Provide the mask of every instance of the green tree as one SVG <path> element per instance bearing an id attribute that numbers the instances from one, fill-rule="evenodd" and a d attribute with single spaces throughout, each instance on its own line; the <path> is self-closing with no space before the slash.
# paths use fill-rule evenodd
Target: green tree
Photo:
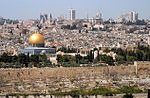
<path id="1" fill-rule="evenodd" d="M 136 56 L 138 61 L 143 61 L 144 59 L 144 54 L 142 50 L 137 50 L 136 52 Z"/>
<path id="2" fill-rule="evenodd" d="M 101 61 L 105 61 L 104 62 L 110 65 L 114 65 L 114 61 L 112 57 L 110 56 L 104 55 L 100 55 L 100 57 Z"/>
<path id="3" fill-rule="evenodd" d="M 3 53 L 1 56 L 1 62 L 7 63 L 10 62 L 10 58 L 8 54 L 7 53 Z"/>
<path id="4" fill-rule="evenodd" d="M 42 54 L 44 55 L 39 55 L 39 62 L 47 62 L 47 58 L 46 54 Z"/>
<path id="5" fill-rule="evenodd" d="M 82 59 L 83 59 L 81 55 L 80 54 L 76 54 L 78 55 L 75 55 L 76 63 L 79 64 L 80 64 Z"/>
<path id="6" fill-rule="evenodd" d="M 63 66 L 67 65 L 67 67 L 71 67 L 71 66 L 75 65 L 77 60 L 75 56 L 67 55 L 57 55 L 57 59 L 59 63 Z"/>
<path id="7" fill-rule="evenodd" d="M 18 62 L 23 65 L 26 64 L 27 60 L 27 56 L 24 54 L 19 54 L 18 57 Z"/>
<path id="8" fill-rule="evenodd" d="M 132 62 L 136 60 L 136 57 L 132 56 L 127 56 L 127 60 L 128 62 Z"/>
<path id="9" fill-rule="evenodd" d="M 13 56 L 12 57 L 12 62 L 15 63 L 17 62 L 18 58 L 19 57 L 15 55 Z"/>
<path id="10" fill-rule="evenodd" d="M 90 95 L 104 95 L 105 96 L 112 95 L 113 92 L 111 90 L 104 87 L 101 87 L 94 89 L 88 93 L 90 93 Z"/>
<path id="11" fill-rule="evenodd" d="M 118 64 L 122 64 L 125 63 L 124 56 L 122 56 L 118 55 L 116 58 L 116 62 L 118 62 Z"/>
<path id="12" fill-rule="evenodd" d="M 62 63 L 64 60 L 62 55 L 57 55 L 57 61 L 60 63 Z"/>
<path id="13" fill-rule="evenodd" d="M 142 90 L 137 87 L 131 86 L 123 86 L 118 90 L 122 93 L 142 93 Z"/>
<path id="14" fill-rule="evenodd" d="M 122 98 L 133 98 L 133 95 L 131 94 L 126 93 Z"/>
<path id="15" fill-rule="evenodd" d="M 39 61 L 40 63 L 39 56 L 40 55 L 31 55 L 30 58 L 30 62 L 32 62 L 35 67 L 39 67 Z"/>
<path id="16" fill-rule="evenodd" d="M 93 50 L 91 50 L 88 55 L 87 57 L 89 61 L 89 62 L 93 62 L 94 56 Z"/>

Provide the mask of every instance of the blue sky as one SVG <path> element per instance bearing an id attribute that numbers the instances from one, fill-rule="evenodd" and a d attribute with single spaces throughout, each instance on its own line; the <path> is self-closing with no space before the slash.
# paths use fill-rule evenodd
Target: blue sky
<path id="1" fill-rule="evenodd" d="M 149 3 L 150 5 L 150 0 L 1 0 L 0 3 L 0 16 L 7 18 L 16 19 L 34 19 L 39 18 L 39 15 L 41 12 L 46 13 L 52 13 L 53 16 L 57 17 L 60 15 L 62 15 L 67 16 L 69 7 L 70 8 L 73 8 L 77 10 L 77 17 L 79 18 L 83 18 L 87 17 L 87 12 L 89 15 L 89 17 L 93 17 L 98 11 L 102 13 L 104 19 L 113 18 L 117 18 L 119 15 L 129 11 L 135 11 L 139 13 L 139 17 L 147 19 L 150 18 L 150 8 Z"/>

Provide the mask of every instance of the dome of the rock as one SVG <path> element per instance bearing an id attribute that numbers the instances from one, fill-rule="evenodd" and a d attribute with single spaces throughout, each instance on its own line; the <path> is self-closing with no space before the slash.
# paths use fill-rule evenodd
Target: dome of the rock
<path id="1" fill-rule="evenodd" d="M 29 40 L 28 39 L 29 44 L 44 44 L 44 36 L 42 34 L 38 33 L 33 33 L 35 34 L 30 35 Z"/>

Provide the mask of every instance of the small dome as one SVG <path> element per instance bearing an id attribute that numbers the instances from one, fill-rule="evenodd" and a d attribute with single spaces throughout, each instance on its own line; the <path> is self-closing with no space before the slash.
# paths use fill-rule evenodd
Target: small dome
<path id="1" fill-rule="evenodd" d="M 42 34 L 38 33 L 35 33 L 30 36 L 28 42 L 29 40 L 29 44 L 44 44 L 44 38 Z"/>

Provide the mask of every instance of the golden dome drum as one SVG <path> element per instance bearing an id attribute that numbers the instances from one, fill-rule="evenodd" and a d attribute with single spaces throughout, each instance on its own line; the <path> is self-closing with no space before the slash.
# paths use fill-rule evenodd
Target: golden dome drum
<path id="1" fill-rule="evenodd" d="M 35 33 L 30 36 L 28 42 L 29 40 L 29 44 L 44 44 L 44 38 L 42 34 L 38 33 Z"/>

